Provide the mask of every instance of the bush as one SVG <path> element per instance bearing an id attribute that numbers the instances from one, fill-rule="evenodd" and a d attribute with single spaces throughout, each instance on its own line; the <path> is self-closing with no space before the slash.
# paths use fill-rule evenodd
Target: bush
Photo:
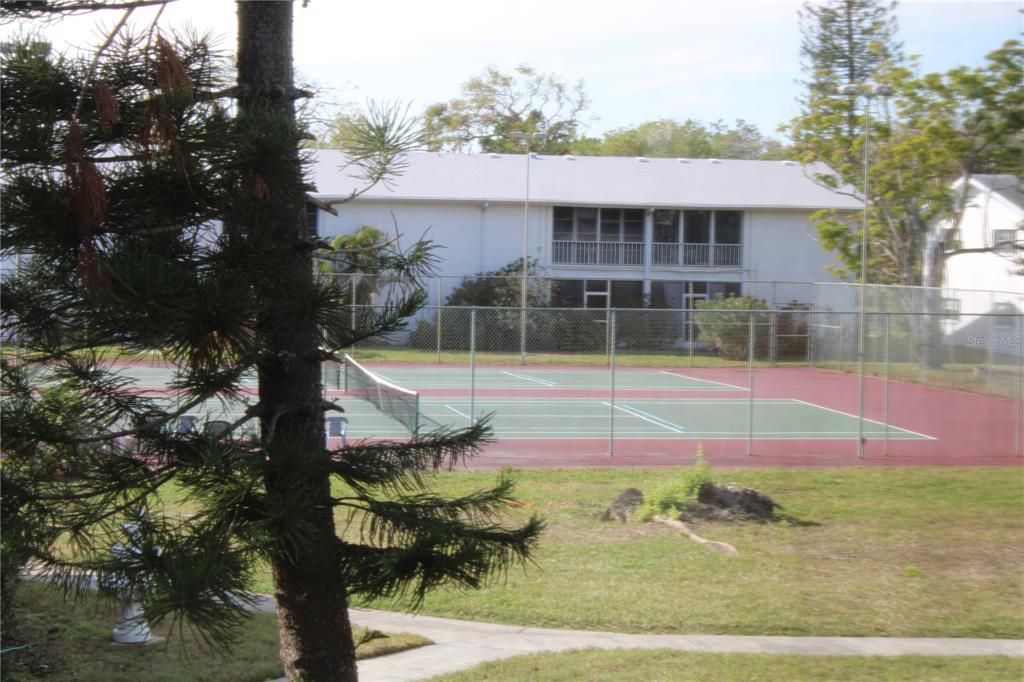
<path id="1" fill-rule="evenodd" d="M 695 320 L 699 327 L 701 339 L 709 344 L 725 359 L 738 360 L 748 359 L 750 351 L 750 311 L 768 311 L 767 302 L 752 296 L 726 297 L 719 295 L 712 299 L 696 302 Z M 768 329 L 769 321 L 768 312 L 755 313 L 754 327 L 764 330 Z"/>
<path id="2" fill-rule="evenodd" d="M 645 496 L 643 505 L 639 508 L 638 517 L 641 521 L 650 521 L 654 516 L 677 515 L 689 505 L 697 502 L 701 490 L 713 484 L 712 472 L 704 454 L 702 446 L 698 446 L 698 451 L 694 465 L 682 471 L 678 477 L 660 486 Z"/>

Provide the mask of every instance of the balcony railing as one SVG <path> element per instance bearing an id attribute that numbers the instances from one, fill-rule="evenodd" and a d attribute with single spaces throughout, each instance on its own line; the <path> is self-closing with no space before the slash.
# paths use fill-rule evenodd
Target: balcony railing
<path id="1" fill-rule="evenodd" d="M 742 261 L 742 244 L 675 243 L 653 243 L 652 248 L 652 265 L 659 266 L 740 266 Z"/>
<path id="2" fill-rule="evenodd" d="M 643 244 L 638 242 L 595 242 L 573 241 L 553 241 L 552 261 L 556 264 L 589 265 L 643 265 Z"/>
<path id="3" fill-rule="evenodd" d="M 552 262 L 556 264 L 579 265 L 643 265 L 643 244 L 634 242 L 609 242 L 553 241 Z M 651 256 L 652 266 L 705 267 L 740 266 L 742 262 L 742 244 L 672 243 L 653 243 Z"/>

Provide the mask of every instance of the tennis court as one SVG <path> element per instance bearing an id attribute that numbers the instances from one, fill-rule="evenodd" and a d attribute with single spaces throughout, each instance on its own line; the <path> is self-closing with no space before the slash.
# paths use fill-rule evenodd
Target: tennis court
<path id="1" fill-rule="evenodd" d="M 1015 400 L 867 376 L 861 405 L 857 375 L 808 367 L 624 367 L 552 365 L 458 365 L 368 362 L 366 368 L 373 376 L 396 385 L 402 393 L 379 392 L 372 381 L 347 387 L 345 366 L 326 365 L 324 375 L 325 398 L 344 407 L 349 444 L 364 439 L 405 439 L 417 425 L 421 434 L 439 426 L 461 428 L 489 414 L 493 438 L 472 461 L 473 468 L 512 466 L 676 465 L 691 462 L 699 447 L 718 464 L 805 466 L 931 464 L 1021 464 L 1019 422 Z M 143 386 L 152 386 L 157 394 L 168 395 L 173 369 L 165 364 L 139 364 L 129 370 Z M 240 404 L 211 401 L 194 410 L 204 419 L 236 420 L 240 415 Z M 254 377 L 242 390 L 243 396 L 255 388 Z"/>
<path id="2" fill-rule="evenodd" d="M 870 439 L 933 440 L 928 434 L 869 420 L 863 423 L 853 414 L 794 398 L 755 398 L 748 388 L 725 381 L 698 377 L 680 370 L 634 368 L 630 370 L 484 367 L 422 367 L 396 366 L 370 369 L 349 358 L 347 364 L 335 368 L 334 388 L 349 399 L 346 404 L 350 438 L 397 438 L 407 435 L 408 417 L 403 415 L 397 420 L 386 417 L 387 412 L 417 410 L 415 422 L 421 432 L 440 427 L 463 427 L 488 414 L 496 440 L 583 440 L 601 438 L 640 440 L 735 440 L 739 439 L 828 440 Z M 405 394 L 405 403 L 396 399 L 405 389 L 418 395 Z"/>
<path id="3" fill-rule="evenodd" d="M 756 439 L 858 439 L 857 417 L 794 399 L 757 399 L 753 401 L 673 398 L 616 401 L 587 398 L 490 398 L 475 400 L 435 397 L 420 399 L 420 424 L 423 431 L 439 425 L 458 427 L 466 426 L 481 415 L 490 414 L 495 437 L 499 439 L 591 439 L 611 436 L 632 439 L 687 439 L 691 440 L 746 439 L 751 423 Z M 409 434 L 401 424 L 384 416 L 371 404 L 362 400 L 351 400 L 345 404 L 350 438 L 369 437 L 401 438 Z M 863 429 L 867 438 L 932 439 L 927 435 L 869 421 Z"/>

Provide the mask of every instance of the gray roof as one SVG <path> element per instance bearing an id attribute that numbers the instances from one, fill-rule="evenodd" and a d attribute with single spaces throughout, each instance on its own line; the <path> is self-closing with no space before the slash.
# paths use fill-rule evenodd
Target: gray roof
<path id="1" fill-rule="evenodd" d="M 812 179 L 813 174 L 829 171 L 826 166 L 777 161 L 551 156 L 534 155 L 530 161 L 530 201 L 550 204 L 652 207 L 758 208 L 815 210 L 825 208 L 861 210 L 862 202 L 851 196 L 829 190 Z M 395 201 L 523 202 L 526 183 L 526 155 L 417 152 L 407 155 L 408 166 L 400 177 L 386 185 L 382 182 L 365 193 L 362 197 Z M 346 198 L 363 184 L 355 176 L 356 170 L 344 168 L 346 157 L 338 150 L 318 150 L 313 153 L 314 196 L 328 202 Z"/>
<path id="2" fill-rule="evenodd" d="M 1006 174 L 975 174 L 969 177 L 973 182 L 986 190 L 998 195 L 1019 209 L 1024 210 L 1024 194 L 1021 190 L 1024 183 L 1014 175 Z"/>

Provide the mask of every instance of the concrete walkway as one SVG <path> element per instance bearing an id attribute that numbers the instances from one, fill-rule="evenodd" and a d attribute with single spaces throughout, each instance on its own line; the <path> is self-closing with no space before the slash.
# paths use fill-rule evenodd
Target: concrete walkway
<path id="1" fill-rule="evenodd" d="M 532 653 L 587 648 L 663 648 L 697 652 L 886 656 L 910 655 L 963 656 L 997 655 L 1024 658 L 1024 640 L 1001 640 L 941 638 L 827 637 L 696 635 L 646 635 L 531 628 L 412 615 L 357 608 L 350 611 L 352 622 L 363 627 L 394 633 L 403 632 L 418 634 L 433 640 L 433 645 L 359 662 L 359 677 L 362 682 L 404 682 L 467 669 L 484 662 Z M 262 607 L 271 611 L 274 605 L 271 601 Z"/>

